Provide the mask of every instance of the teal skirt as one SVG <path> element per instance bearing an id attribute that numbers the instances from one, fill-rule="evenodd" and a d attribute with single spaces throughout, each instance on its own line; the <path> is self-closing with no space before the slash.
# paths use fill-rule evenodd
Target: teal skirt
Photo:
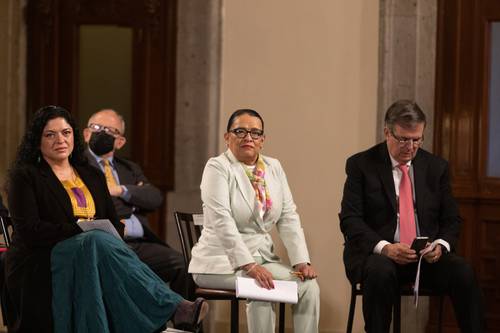
<path id="1" fill-rule="evenodd" d="M 127 247 L 126 243 L 103 231 L 96 230 L 79 234 L 57 244 L 51 252 L 52 286 L 52 308 L 55 333 L 81 332 L 110 333 L 151 333 L 160 330 L 173 315 L 177 306 L 184 298 L 174 292 L 141 261 L 132 250 Z"/>

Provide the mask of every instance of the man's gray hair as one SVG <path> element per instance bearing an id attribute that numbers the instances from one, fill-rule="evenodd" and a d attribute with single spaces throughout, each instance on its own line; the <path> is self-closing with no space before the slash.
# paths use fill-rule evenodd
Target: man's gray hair
<path id="1" fill-rule="evenodd" d="M 425 127 L 426 121 L 426 117 L 424 113 L 421 109 L 416 102 L 408 100 L 398 100 L 389 107 L 386 113 L 385 118 L 385 125 L 390 131 L 394 131 L 394 127 L 396 124 L 404 128 L 409 129 L 414 128 L 415 125 L 423 123 Z"/>

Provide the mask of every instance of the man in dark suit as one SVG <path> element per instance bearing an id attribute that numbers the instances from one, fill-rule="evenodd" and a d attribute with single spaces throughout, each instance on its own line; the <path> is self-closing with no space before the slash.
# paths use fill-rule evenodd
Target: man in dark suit
<path id="1" fill-rule="evenodd" d="M 186 268 L 181 254 L 170 247 L 162 241 L 149 229 L 146 214 L 160 207 L 162 200 L 161 192 L 149 182 L 138 165 L 131 161 L 115 156 L 115 152 L 123 147 L 127 141 L 124 136 L 125 126 L 123 118 L 115 110 L 106 109 L 98 112 L 91 116 L 88 122 L 88 127 L 84 129 L 84 138 L 90 147 L 86 151 L 90 164 L 104 172 L 106 179 L 118 216 L 125 225 L 125 240 L 143 262 L 147 264 L 161 279 L 170 284 L 171 289 L 185 297 L 187 296 L 186 286 L 187 276 Z"/>
<path id="2" fill-rule="evenodd" d="M 392 308 L 395 297 L 399 297 L 399 284 L 414 281 L 419 253 L 409 247 L 416 236 L 429 236 L 428 251 L 424 256 L 421 269 L 421 284 L 449 295 L 452 301 L 461 331 L 478 333 L 483 331 L 483 318 L 481 294 L 471 266 L 455 253 L 461 221 L 457 205 L 451 193 L 447 162 L 440 158 L 420 148 L 423 141 L 426 122 L 425 115 L 416 103 L 403 100 L 393 104 L 386 113 L 384 133 L 386 141 L 375 146 L 366 151 L 351 156 L 346 163 L 347 178 L 345 184 L 340 215 L 340 226 L 345 238 L 344 259 L 346 274 L 352 284 L 361 283 L 363 288 L 363 311 L 366 332 L 389 332 Z"/>

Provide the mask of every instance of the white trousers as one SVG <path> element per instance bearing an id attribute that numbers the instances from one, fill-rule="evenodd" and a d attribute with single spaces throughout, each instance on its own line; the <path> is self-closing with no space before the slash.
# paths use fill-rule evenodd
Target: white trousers
<path id="1" fill-rule="evenodd" d="M 311 280 L 300 281 L 290 274 L 292 268 L 283 264 L 274 262 L 266 262 L 260 257 L 255 257 L 256 261 L 272 273 L 274 279 L 281 280 L 294 280 L 298 281 L 298 303 L 292 306 L 294 329 L 294 333 L 318 333 L 320 304 L 319 287 L 315 279 Z M 274 303 L 259 301 L 247 301 L 246 308 L 248 331 L 250 333 L 269 333 L 275 331 L 275 318 Z M 244 272 L 238 271 L 234 274 L 193 274 L 193 278 L 195 282 L 199 287 L 221 289 L 235 289 L 235 281 L 237 276 L 245 276 Z"/>

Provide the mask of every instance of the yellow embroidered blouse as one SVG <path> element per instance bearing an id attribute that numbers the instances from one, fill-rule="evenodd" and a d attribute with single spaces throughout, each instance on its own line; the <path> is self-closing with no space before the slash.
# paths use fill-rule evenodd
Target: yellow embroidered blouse
<path id="1" fill-rule="evenodd" d="M 70 198 L 74 216 L 78 218 L 87 219 L 93 219 L 95 215 L 95 204 L 93 200 L 92 196 L 85 184 L 77 173 L 75 180 L 71 180 L 61 181 L 64 187 Z"/>

